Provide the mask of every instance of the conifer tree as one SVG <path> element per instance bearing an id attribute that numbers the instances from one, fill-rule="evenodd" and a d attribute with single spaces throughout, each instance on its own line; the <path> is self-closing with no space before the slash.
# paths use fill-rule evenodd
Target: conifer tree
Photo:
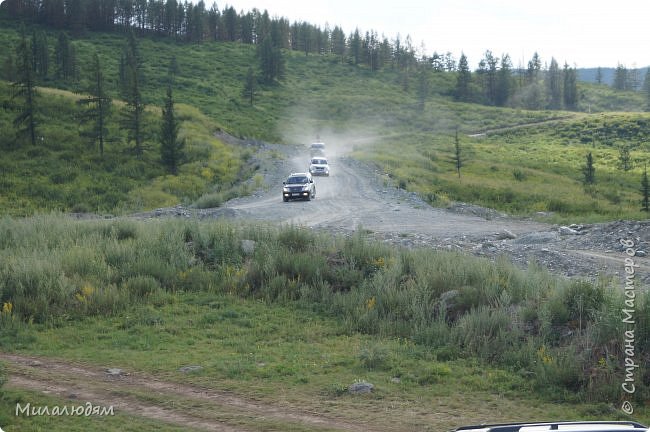
<path id="1" fill-rule="evenodd" d="M 586 163 L 584 167 L 583 166 L 584 183 L 588 185 L 595 183 L 595 168 L 593 162 L 593 157 L 591 152 L 589 152 L 586 157 Z"/>
<path id="2" fill-rule="evenodd" d="M 621 168 L 625 171 L 627 171 L 632 168 L 631 163 L 630 147 L 627 145 L 623 145 L 619 147 L 619 159 Z"/>
<path id="3" fill-rule="evenodd" d="M 463 52 L 459 60 L 455 93 L 455 100 L 467 102 L 471 99 L 470 87 L 471 81 L 471 73 L 469 69 L 467 58 Z"/>
<path id="4" fill-rule="evenodd" d="M 140 89 L 142 80 L 141 63 L 135 36 L 131 30 L 122 59 L 121 68 L 122 89 L 127 105 L 123 119 L 123 125 L 128 132 L 128 140 L 134 142 L 134 149 L 135 153 L 139 158 L 143 153 L 143 116 L 145 106 Z"/>
<path id="5" fill-rule="evenodd" d="M 13 106 L 19 111 L 18 115 L 14 118 L 13 123 L 17 130 L 19 136 L 27 136 L 33 146 L 36 144 L 36 114 L 37 108 L 36 104 L 37 94 L 36 86 L 34 81 L 33 64 L 31 52 L 24 27 L 21 27 L 21 38 L 17 50 L 17 80 L 14 84 L 15 89 L 12 102 L 19 98 L 22 101 L 18 104 Z"/>
<path id="6" fill-rule="evenodd" d="M 616 68 L 614 77 L 613 88 L 620 91 L 629 89 L 629 84 L 628 69 L 623 65 L 619 63 Z"/>
<path id="7" fill-rule="evenodd" d="M 504 54 L 501 59 L 500 68 L 497 77 L 497 84 L 495 104 L 498 106 L 505 106 L 509 99 L 511 93 L 512 83 L 512 64 L 508 54 Z"/>
<path id="8" fill-rule="evenodd" d="M 462 157 L 462 152 L 458 134 L 458 128 L 456 128 L 455 139 L 454 153 L 452 159 L 454 163 L 459 179 L 461 178 L 461 168 L 464 164 L 464 161 Z"/>
<path id="9" fill-rule="evenodd" d="M 99 56 L 96 52 L 93 57 L 93 61 L 91 77 L 91 83 L 88 89 L 90 96 L 79 100 L 78 103 L 89 107 L 82 119 L 83 122 L 91 122 L 92 126 L 89 130 L 82 132 L 83 135 L 91 139 L 92 143 L 97 142 L 99 146 L 100 155 L 103 156 L 104 152 L 104 144 L 107 140 L 108 134 L 107 122 L 111 112 L 111 99 L 106 93 L 105 89 L 104 76 Z"/>
<path id="10" fill-rule="evenodd" d="M 549 68 L 547 72 L 547 83 L 549 99 L 549 109 L 560 109 L 562 102 L 562 92 L 560 72 L 558 64 L 556 60 L 552 58 Z"/>
<path id="11" fill-rule="evenodd" d="M 175 116 L 173 96 L 171 86 L 167 87 L 167 95 L 162 113 L 161 140 L 161 160 L 171 174 L 176 175 L 183 156 L 184 141 L 178 141 L 178 135 L 179 125 Z"/>
<path id="12" fill-rule="evenodd" d="M 565 63 L 563 73 L 563 96 L 564 104 L 565 108 L 570 109 L 576 109 L 578 100 L 577 83 L 577 73 L 575 68 L 570 68 L 567 63 Z"/>
<path id="13" fill-rule="evenodd" d="M 55 74 L 57 78 L 65 80 L 75 80 L 77 75 L 76 70 L 76 57 L 74 47 L 70 42 L 69 38 L 65 32 L 61 32 L 58 37 L 56 46 L 55 47 Z"/>
<path id="14" fill-rule="evenodd" d="M 258 49 L 258 53 L 262 75 L 263 83 L 270 84 L 277 80 L 281 79 L 284 76 L 285 62 L 280 48 L 273 46 L 271 37 L 267 35 L 264 39 Z"/>

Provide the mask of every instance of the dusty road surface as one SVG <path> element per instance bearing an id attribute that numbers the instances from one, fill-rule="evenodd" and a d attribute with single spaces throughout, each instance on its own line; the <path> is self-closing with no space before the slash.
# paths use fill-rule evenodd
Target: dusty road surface
<path id="1" fill-rule="evenodd" d="M 376 173 L 369 168 L 345 157 L 329 158 L 332 175 L 314 177 L 317 191 L 316 199 L 309 201 L 291 201 L 285 204 L 281 198 L 281 177 L 273 176 L 277 183 L 263 196 L 243 198 L 226 203 L 226 207 L 237 210 L 239 216 L 290 223 L 311 227 L 324 227 L 354 230 L 360 227 L 375 232 L 388 232 L 427 234 L 441 236 L 470 234 L 474 235 L 491 234 L 506 229 L 516 233 L 545 229 L 545 224 L 523 221 L 488 219 L 477 216 L 465 215 L 431 207 L 413 195 L 382 184 Z M 286 160 L 282 168 L 285 176 L 292 172 L 307 172 L 309 158 L 307 153 L 299 151 L 297 155 Z"/>

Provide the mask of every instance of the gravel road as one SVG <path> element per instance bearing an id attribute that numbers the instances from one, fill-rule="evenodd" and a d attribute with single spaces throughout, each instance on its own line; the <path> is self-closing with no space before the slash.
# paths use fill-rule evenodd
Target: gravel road
<path id="1" fill-rule="evenodd" d="M 406 247 L 422 247 L 463 252 L 492 259 L 504 255 L 523 269 L 534 262 L 554 273 L 566 276 L 596 280 L 604 276 L 612 276 L 617 283 L 624 283 L 626 258 L 632 259 L 636 267 L 635 284 L 647 288 L 650 284 L 650 259 L 647 255 L 650 247 L 650 221 L 617 221 L 599 224 L 580 224 L 579 220 L 567 227 L 509 216 L 494 210 L 464 203 L 455 203 L 447 208 L 433 208 L 415 194 L 394 187 L 380 170 L 341 154 L 328 158 L 331 168 L 330 177 L 315 177 L 317 193 L 315 200 L 283 202 L 281 195 L 282 182 L 290 172 L 303 172 L 308 170 L 309 156 L 307 148 L 239 140 L 224 134 L 221 138 L 233 144 L 248 146 L 256 153 L 251 163 L 259 164 L 265 185 L 249 196 L 230 200 L 222 208 L 198 210 L 180 207 L 161 209 L 138 216 L 177 216 L 207 218 L 221 217 L 292 224 L 341 235 L 349 235 L 361 228 L 372 238 Z M 620 239 L 632 241 L 635 256 L 629 257 Z"/>

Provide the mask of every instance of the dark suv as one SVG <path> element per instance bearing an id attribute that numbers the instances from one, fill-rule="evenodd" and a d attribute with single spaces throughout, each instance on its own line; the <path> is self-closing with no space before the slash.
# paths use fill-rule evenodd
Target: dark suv
<path id="1" fill-rule="evenodd" d="M 286 202 L 292 199 L 303 199 L 310 200 L 316 197 L 316 188 L 312 177 L 310 173 L 292 173 L 283 183 L 283 201 Z"/>
<path id="2" fill-rule="evenodd" d="M 647 427 L 639 423 L 630 421 L 576 421 L 572 422 L 563 421 L 559 422 L 543 422 L 521 423 L 513 423 L 484 425 L 466 426 L 455 429 L 455 431 L 476 432 L 529 432 L 558 431 L 585 432 L 650 432 Z"/>

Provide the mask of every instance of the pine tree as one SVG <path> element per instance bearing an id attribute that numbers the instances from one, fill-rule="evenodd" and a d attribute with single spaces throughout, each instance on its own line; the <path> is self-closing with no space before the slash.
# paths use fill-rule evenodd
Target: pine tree
<path id="1" fill-rule="evenodd" d="M 596 71 L 596 76 L 595 78 L 596 84 L 602 84 L 602 78 L 603 80 L 602 72 L 602 68 L 600 67 L 598 67 Z"/>
<path id="2" fill-rule="evenodd" d="M 142 79 L 141 62 L 134 34 L 131 30 L 125 49 L 121 65 L 122 90 L 126 100 L 127 106 L 123 120 L 123 124 L 128 132 L 128 139 L 135 143 L 134 151 L 139 158 L 143 153 L 143 116 L 145 107 L 140 88 Z"/>
<path id="3" fill-rule="evenodd" d="M 483 82 L 482 82 L 486 100 L 489 105 L 495 105 L 497 98 L 497 77 L 498 67 L 497 69 L 498 60 L 489 49 L 485 54 L 484 58 L 481 62 L 482 68 Z"/>
<path id="4" fill-rule="evenodd" d="M 458 128 L 456 128 L 455 139 L 454 153 L 452 159 L 455 165 L 459 179 L 461 178 L 461 168 L 464 164 L 464 160 L 463 160 L 461 147 L 458 134 Z"/>
<path id="5" fill-rule="evenodd" d="M 644 166 L 644 171 L 642 177 L 641 183 L 642 203 L 642 210 L 646 212 L 650 212 L 650 184 L 648 180 L 647 170 L 647 166 Z"/>
<path id="6" fill-rule="evenodd" d="M 69 38 L 65 32 L 61 32 L 58 37 L 56 46 L 55 47 L 55 74 L 57 78 L 66 80 L 72 80 L 76 79 L 76 61 L 74 48 L 70 42 Z"/>
<path id="7" fill-rule="evenodd" d="M 578 100 L 577 85 L 577 73 L 575 68 L 570 68 L 566 62 L 564 66 L 563 77 L 563 96 L 564 104 L 565 108 L 570 109 L 576 109 Z"/>
<path id="8" fill-rule="evenodd" d="M 355 65 L 359 64 L 361 60 L 362 44 L 361 39 L 358 28 L 357 28 L 353 34 L 348 38 L 349 46 L 348 50 L 350 55 L 351 63 Z"/>
<path id="9" fill-rule="evenodd" d="M 90 96 L 79 100 L 78 103 L 89 107 L 82 119 L 85 122 L 91 121 L 92 125 L 91 129 L 81 134 L 90 138 L 93 142 L 98 142 L 101 157 L 104 153 L 104 144 L 107 139 L 108 133 L 107 123 L 111 110 L 111 99 L 107 94 L 105 90 L 104 80 L 102 67 L 99 56 L 95 52 L 93 59 L 91 82 L 89 89 Z"/>
<path id="10" fill-rule="evenodd" d="M 509 99 L 512 86 L 512 64 L 508 54 L 504 54 L 501 59 L 500 68 L 498 72 L 495 104 L 498 106 L 505 106 Z"/>
<path id="11" fill-rule="evenodd" d="M 529 84 L 534 84 L 538 81 L 541 68 L 541 60 L 537 52 L 535 52 L 532 57 L 528 64 L 526 75 L 526 84 L 531 85 Z"/>
<path id="12" fill-rule="evenodd" d="M 629 85 L 628 72 L 627 68 L 623 65 L 619 63 L 616 68 L 614 77 L 613 88 L 620 91 L 628 89 Z"/>
<path id="13" fill-rule="evenodd" d="M 183 156 L 184 141 L 178 141 L 178 134 L 179 126 L 175 115 L 174 108 L 174 104 L 171 85 L 167 87 L 167 95 L 162 113 L 161 142 L 161 161 L 167 168 L 171 174 L 176 175 Z"/>
<path id="14" fill-rule="evenodd" d="M 471 73 L 469 69 L 467 57 L 462 52 L 459 60 L 455 93 L 455 99 L 459 101 L 467 102 L 471 100 L 470 83 L 471 85 Z"/>
<path id="15" fill-rule="evenodd" d="M 21 38 L 17 50 L 17 80 L 14 84 L 15 90 L 14 94 L 12 98 L 12 102 L 16 99 L 22 99 L 22 103 L 14 107 L 19 111 L 18 115 L 14 118 L 13 123 L 17 130 L 19 136 L 28 136 L 32 145 L 36 145 L 36 114 L 37 108 L 36 104 L 37 92 L 34 78 L 32 57 L 24 27 L 21 27 Z"/>
<path id="16" fill-rule="evenodd" d="M 593 157 L 590 151 L 586 157 L 586 163 L 584 167 L 583 166 L 584 183 L 588 185 L 595 183 L 595 168 L 593 162 Z"/>
<path id="17" fill-rule="evenodd" d="M 549 100 L 549 109 L 560 109 L 562 102 L 562 92 L 560 72 L 558 64 L 556 60 L 552 58 L 547 74 L 547 81 Z"/>
<path id="18" fill-rule="evenodd" d="M 270 84 L 277 80 L 281 79 L 284 75 L 285 61 L 280 48 L 276 47 L 273 47 L 271 37 L 265 37 L 258 49 L 258 53 L 262 75 L 262 79 L 265 83 Z"/>
<path id="19" fill-rule="evenodd" d="M 631 164 L 631 160 L 630 149 L 628 145 L 623 145 L 619 147 L 619 159 L 621 168 L 625 171 L 627 171 L 632 168 Z"/>

